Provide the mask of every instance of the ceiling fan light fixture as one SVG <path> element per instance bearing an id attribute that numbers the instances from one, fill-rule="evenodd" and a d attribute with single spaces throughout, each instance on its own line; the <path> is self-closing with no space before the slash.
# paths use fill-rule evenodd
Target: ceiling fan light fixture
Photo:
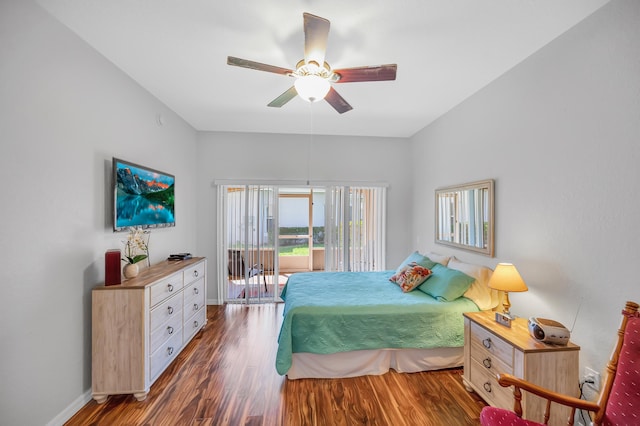
<path id="1" fill-rule="evenodd" d="M 312 103 L 324 99 L 330 89 L 330 83 L 326 79 L 316 75 L 311 74 L 309 75 L 301 76 L 297 77 L 294 86 L 299 96 L 306 101 Z"/>
<path id="2" fill-rule="evenodd" d="M 303 13 L 305 43 L 304 48 L 304 58 L 299 61 L 294 70 L 230 56 L 227 57 L 227 64 L 240 67 L 273 73 L 295 78 L 294 86 L 290 87 L 266 106 L 279 108 L 298 96 L 311 103 L 325 99 L 340 115 L 354 108 L 331 86 L 334 83 L 362 82 L 396 80 L 397 64 L 390 64 L 375 66 L 366 66 L 347 68 L 343 68 L 333 71 L 328 63 L 324 61 L 330 25 L 327 19 L 307 13 Z"/>

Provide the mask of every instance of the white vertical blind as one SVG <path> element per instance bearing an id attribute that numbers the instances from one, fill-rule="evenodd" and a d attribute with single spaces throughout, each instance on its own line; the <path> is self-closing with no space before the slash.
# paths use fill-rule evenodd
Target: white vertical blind
<path id="1" fill-rule="evenodd" d="M 344 187 L 333 186 L 327 189 L 325 201 L 325 270 L 330 271 L 342 271 L 346 270 L 344 264 L 348 265 L 348 250 L 345 250 L 345 244 L 348 242 L 347 237 L 343 231 L 343 225 L 349 221 L 344 219 L 347 211 L 344 207 L 345 203 L 345 194 L 348 194 Z"/>
<path id="2" fill-rule="evenodd" d="M 278 240 L 273 238 L 277 221 L 277 188 L 271 186 L 249 185 L 220 185 L 218 189 L 218 263 L 218 290 L 226 302 L 259 302 L 263 299 L 275 300 L 277 287 L 273 283 L 273 277 L 271 277 L 271 286 L 267 283 L 266 274 L 271 275 L 277 273 L 277 258 L 274 254 Z"/>
<path id="3" fill-rule="evenodd" d="M 386 188 L 382 187 L 367 188 L 363 187 L 333 186 L 329 189 L 326 203 L 325 222 L 326 231 L 325 246 L 325 269 L 331 271 L 366 271 L 381 270 L 385 269 L 386 225 Z"/>

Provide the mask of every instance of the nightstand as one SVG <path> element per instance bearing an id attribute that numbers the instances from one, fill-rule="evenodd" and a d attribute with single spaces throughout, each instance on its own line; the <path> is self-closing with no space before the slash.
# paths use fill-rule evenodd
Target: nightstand
<path id="1" fill-rule="evenodd" d="M 579 396 L 579 346 L 569 342 L 566 346 L 548 345 L 537 341 L 529 335 L 526 318 L 515 318 L 510 329 L 497 323 L 494 318 L 495 312 L 485 311 L 481 312 L 464 313 L 464 330 L 465 334 L 463 382 L 467 390 L 477 392 L 489 405 L 513 410 L 513 387 L 506 388 L 499 385 L 496 377 L 498 373 L 508 373 L 543 387 L 568 395 Z M 546 401 L 538 397 L 523 391 L 522 404 L 524 418 L 542 423 Z M 557 405 L 552 407 L 549 425 L 566 424 L 571 409 Z"/>

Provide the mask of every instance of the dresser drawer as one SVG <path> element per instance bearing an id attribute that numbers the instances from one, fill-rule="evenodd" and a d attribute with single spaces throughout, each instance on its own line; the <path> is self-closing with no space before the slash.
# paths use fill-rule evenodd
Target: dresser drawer
<path id="1" fill-rule="evenodd" d="M 183 304 L 183 294 L 180 292 L 152 309 L 150 313 L 150 331 L 153 332 L 164 323 L 171 318 L 177 317 L 178 318 L 182 318 Z"/>
<path id="2" fill-rule="evenodd" d="M 161 325 L 151 332 L 150 341 L 150 353 L 154 353 L 166 340 L 170 338 L 182 328 L 183 324 L 183 320 L 182 315 L 172 315 L 168 321 Z"/>
<path id="3" fill-rule="evenodd" d="M 471 356 L 476 358 L 476 360 L 480 362 L 490 354 L 494 362 L 498 360 L 503 364 L 507 366 L 506 371 L 510 371 L 513 366 L 513 346 L 507 342 L 475 323 L 471 323 L 471 331 L 470 335 L 471 345 Z M 478 348 L 482 348 L 482 350 L 475 350 Z"/>
<path id="4" fill-rule="evenodd" d="M 184 310 L 184 318 L 186 319 L 190 317 L 197 312 L 202 309 L 205 305 L 202 301 L 193 299 L 187 303 L 185 303 Z"/>
<path id="5" fill-rule="evenodd" d="M 476 390 L 486 402 L 493 406 L 504 408 L 513 408 L 513 391 L 511 387 L 502 387 L 497 381 L 497 376 L 487 369 L 481 364 L 473 360 L 470 367 L 470 379 Z"/>
<path id="6" fill-rule="evenodd" d="M 182 329 L 180 327 L 172 337 L 157 349 L 150 357 L 150 376 L 153 381 L 176 356 L 177 356 L 181 349 L 183 344 L 183 336 Z"/>
<path id="7" fill-rule="evenodd" d="M 184 270 L 184 284 L 188 284 L 196 280 L 205 276 L 205 262 L 200 262 Z"/>
<path id="8" fill-rule="evenodd" d="M 184 306 L 185 318 L 189 317 L 192 313 L 198 311 L 205 303 L 205 291 L 204 287 L 205 283 L 204 278 L 201 278 L 196 281 L 185 288 L 184 293 Z"/>
<path id="9" fill-rule="evenodd" d="M 153 284 L 150 288 L 150 306 L 153 307 L 167 298 L 179 292 L 183 287 L 183 279 L 182 272 L 180 272 L 172 275 Z"/>
<path id="10" fill-rule="evenodd" d="M 206 319 L 206 306 L 204 306 L 192 316 L 184 321 L 184 342 L 187 343 L 196 332 L 202 328 L 205 323 Z"/>

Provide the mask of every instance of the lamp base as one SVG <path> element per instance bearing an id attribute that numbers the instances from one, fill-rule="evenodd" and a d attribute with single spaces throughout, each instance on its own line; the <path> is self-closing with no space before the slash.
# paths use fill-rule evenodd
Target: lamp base
<path id="1" fill-rule="evenodd" d="M 495 321 L 502 325 L 510 328 L 513 319 L 510 315 L 506 313 L 496 312 L 495 315 Z"/>

